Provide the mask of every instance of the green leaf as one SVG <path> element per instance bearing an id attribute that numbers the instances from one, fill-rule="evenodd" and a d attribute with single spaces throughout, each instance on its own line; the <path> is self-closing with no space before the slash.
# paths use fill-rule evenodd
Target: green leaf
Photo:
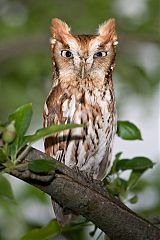
<path id="1" fill-rule="evenodd" d="M 133 170 L 131 173 L 127 183 L 127 190 L 129 190 L 133 188 L 136 184 L 141 176 L 144 172 L 146 170 Z"/>
<path id="2" fill-rule="evenodd" d="M 35 134 L 28 136 L 25 137 L 25 143 L 30 143 L 30 144 L 35 142 L 43 138 L 51 135 L 55 133 L 69 129 L 78 128 L 78 127 L 82 127 L 84 125 L 78 124 L 61 124 L 59 125 L 53 125 L 47 128 L 43 128 L 38 130 Z"/>
<path id="3" fill-rule="evenodd" d="M 129 200 L 130 203 L 133 204 L 137 203 L 138 199 L 137 195 L 136 195 L 131 198 Z"/>
<path id="4" fill-rule="evenodd" d="M 151 160 L 145 157 L 136 157 L 132 159 L 122 159 L 118 162 L 118 166 L 117 166 L 119 170 L 130 170 L 128 169 L 137 170 L 145 170 L 149 168 L 152 168 L 154 164 Z"/>
<path id="5" fill-rule="evenodd" d="M 32 240 L 30 239 L 39 240 L 47 240 L 56 236 L 61 233 L 61 227 L 60 229 L 59 225 L 56 220 L 52 220 L 48 225 L 41 228 L 37 228 L 30 231 L 24 236 L 20 239 L 23 240 Z"/>
<path id="6" fill-rule="evenodd" d="M 62 163 L 57 161 L 56 162 L 52 160 L 46 160 L 40 159 L 38 160 L 34 160 L 29 162 L 28 165 L 28 169 L 33 172 L 38 173 L 47 173 L 53 171 L 58 167 L 61 167 L 62 165 Z"/>
<path id="7" fill-rule="evenodd" d="M 3 198 L 5 200 L 15 200 L 14 197 L 10 183 L 4 176 L 0 175 L 0 198 Z"/>
<path id="8" fill-rule="evenodd" d="M 142 140 L 141 132 L 140 131 L 137 127 L 137 126 L 132 123 L 128 121 L 118 121 L 117 130 L 117 135 L 120 137 L 125 140 Z"/>
<path id="9" fill-rule="evenodd" d="M 3 131 L 2 138 L 5 143 L 9 143 L 13 142 L 16 137 L 16 136 L 15 121 L 10 122 L 6 127 L 5 127 Z"/>
<path id="10" fill-rule="evenodd" d="M 77 236 L 81 236 L 83 228 L 88 225 L 86 223 L 74 224 L 74 223 L 71 225 L 65 225 L 63 228 L 59 226 L 59 225 L 56 220 L 52 220 L 48 225 L 41 228 L 37 228 L 32 230 L 26 234 L 26 235 L 21 238 L 21 240 L 33 240 L 31 239 L 38 240 L 47 240 L 52 239 L 60 234 L 64 233 L 68 240 L 69 239 L 77 239 Z M 84 239 L 83 237 L 82 239 Z"/>
<path id="11" fill-rule="evenodd" d="M 14 141 L 10 144 L 9 144 L 7 149 L 8 153 L 8 155 L 12 156 L 10 158 L 15 160 L 17 154 L 21 148 L 22 147 L 25 145 L 24 139 L 24 135 L 26 132 L 30 124 L 32 116 L 32 104 L 30 103 L 28 104 L 26 104 L 18 108 L 14 113 L 10 115 L 9 120 L 11 121 L 15 121 L 16 131 L 16 137 Z"/>
<path id="12" fill-rule="evenodd" d="M 25 134 L 28 129 L 29 126 L 31 121 L 32 115 L 32 104 L 30 103 L 28 104 L 26 104 L 20 107 L 13 113 L 9 116 L 9 120 L 11 121 L 15 121 L 16 129 L 16 131 L 17 137 L 22 136 Z"/>
<path id="13" fill-rule="evenodd" d="M 122 154 L 122 152 L 120 152 L 116 154 L 115 157 L 114 161 L 113 162 L 112 168 L 110 174 L 110 175 L 115 173 L 118 172 L 119 168 L 118 170 L 118 163 Z"/>
<path id="14" fill-rule="evenodd" d="M 0 148 L 0 163 L 4 163 L 7 159 L 7 157 L 2 148 Z"/>
<path id="15" fill-rule="evenodd" d="M 107 189 L 113 193 L 111 194 L 118 195 L 124 196 L 126 192 L 127 188 L 127 181 L 123 179 L 118 177 L 119 178 L 117 178 L 113 181 L 107 186 Z"/>

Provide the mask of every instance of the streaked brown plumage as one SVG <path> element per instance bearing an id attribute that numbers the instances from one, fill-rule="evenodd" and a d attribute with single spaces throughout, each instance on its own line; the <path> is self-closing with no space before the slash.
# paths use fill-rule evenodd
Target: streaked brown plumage
<path id="1" fill-rule="evenodd" d="M 82 123 L 85 127 L 65 131 L 45 139 L 45 152 L 49 155 L 64 163 L 71 168 L 77 166 L 81 171 L 85 171 L 95 179 L 102 180 L 107 174 L 112 166 L 111 155 L 113 139 L 116 129 L 116 114 L 114 90 L 112 80 L 112 72 L 115 64 L 115 60 L 117 40 L 117 36 L 115 30 L 115 22 L 112 18 L 99 27 L 98 35 L 71 35 L 70 30 L 67 24 L 58 19 L 53 19 L 51 29 L 52 35 L 51 44 L 53 67 L 53 85 L 45 104 L 44 117 L 44 128 L 53 124 L 68 123 Z M 71 214 L 63 216 L 63 210 L 55 202 L 54 207 L 57 219 L 62 225 L 68 223 L 72 218 Z"/>

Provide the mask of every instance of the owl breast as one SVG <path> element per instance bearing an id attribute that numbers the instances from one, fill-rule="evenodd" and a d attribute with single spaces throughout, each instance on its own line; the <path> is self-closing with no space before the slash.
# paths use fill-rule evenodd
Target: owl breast
<path id="1" fill-rule="evenodd" d="M 67 130 L 45 140 L 45 144 L 46 152 L 71 168 L 77 166 L 81 171 L 85 171 L 95 179 L 99 179 L 102 180 L 110 170 L 112 164 L 111 161 L 111 155 L 113 138 L 116 130 L 116 117 L 115 108 L 114 93 L 112 89 L 105 90 L 105 89 L 90 91 L 92 90 L 81 89 L 81 91 L 72 92 L 70 94 L 66 91 L 57 98 L 54 109 L 47 105 L 48 114 L 46 117 L 45 125 L 50 125 L 54 123 L 76 123 L 83 124 L 84 128 L 76 128 L 71 130 Z M 54 98 L 54 91 L 50 93 L 50 98 Z"/>

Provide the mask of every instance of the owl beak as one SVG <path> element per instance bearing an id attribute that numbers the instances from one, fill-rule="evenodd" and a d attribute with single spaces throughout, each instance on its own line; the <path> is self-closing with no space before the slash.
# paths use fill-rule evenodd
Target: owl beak
<path id="1" fill-rule="evenodd" d="M 84 60 L 82 63 L 81 61 L 80 75 L 80 76 L 83 80 L 85 78 L 87 73 L 86 70 L 86 66 Z"/>
<path id="2" fill-rule="evenodd" d="M 85 76 L 85 66 L 83 65 L 80 70 L 80 77 L 83 79 Z"/>

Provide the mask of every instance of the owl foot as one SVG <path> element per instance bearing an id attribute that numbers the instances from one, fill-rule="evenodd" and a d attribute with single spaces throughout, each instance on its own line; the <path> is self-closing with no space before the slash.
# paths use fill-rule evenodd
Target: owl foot
<path id="1" fill-rule="evenodd" d="M 82 178 L 84 178 L 86 182 L 92 182 L 93 184 L 94 181 L 93 176 L 94 175 L 85 171 L 81 171 L 77 166 L 75 166 L 72 168 L 75 172 L 76 173 L 82 176 Z"/>

